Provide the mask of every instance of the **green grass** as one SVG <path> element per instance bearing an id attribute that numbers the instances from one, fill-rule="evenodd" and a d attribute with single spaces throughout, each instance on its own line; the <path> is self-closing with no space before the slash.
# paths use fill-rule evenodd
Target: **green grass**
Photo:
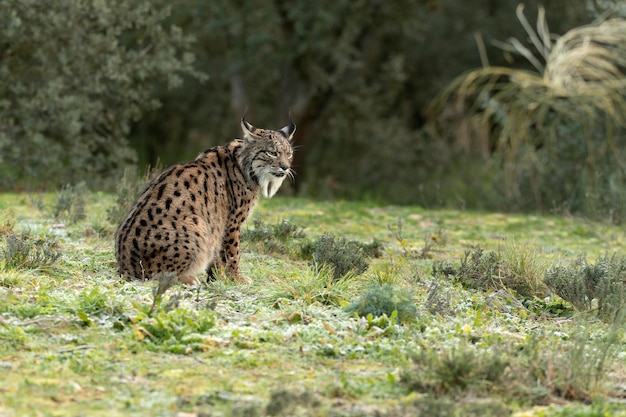
<path id="1" fill-rule="evenodd" d="M 140 416 L 376 416 L 430 415 L 437 416 L 625 416 L 626 342 L 621 324 L 601 321 L 594 311 L 579 311 L 538 284 L 544 270 L 554 263 L 576 259 L 581 254 L 596 260 L 608 253 L 626 254 L 626 234 L 623 228 L 574 218 L 443 210 L 432 211 L 417 207 L 383 207 L 368 203 L 328 202 L 280 198 L 261 201 L 254 213 L 269 225 L 294 224 L 312 241 L 327 233 L 368 244 L 375 238 L 384 245 L 381 258 L 373 258 L 367 271 L 336 279 L 327 267 L 316 269 L 299 255 L 302 238 L 286 237 L 276 242 L 282 250 L 268 250 L 273 236 L 263 234 L 263 244 L 252 240 L 243 241 L 242 272 L 254 281 L 249 286 L 216 280 L 198 289 L 174 284 L 154 303 L 155 282 L 126 282 L 115 277 L 112 225 L 106 220 L 115 196 L 95 193 L 87 196 L 84 219 L 64 222 L 54 217 L 55 195 L 0 194 L 0 245 L 4 248 L 6 236 L 22 232 L 53 245 L 62 255 L 44 267 L 24 264 L 8 265 L 0 258 L 0 416 Z M 514 273 L 515 282 L 528 280 L 531 297 L 500 288 L 477 289 L 433 272 L 433 264 L 457 264 L 468 250 L 477 247 L 498 253 Z M 401 240 L 396 232 L 401 220 Z"/>

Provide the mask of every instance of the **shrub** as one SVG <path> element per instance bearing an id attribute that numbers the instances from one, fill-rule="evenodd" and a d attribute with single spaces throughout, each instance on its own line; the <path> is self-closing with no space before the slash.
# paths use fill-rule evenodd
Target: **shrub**
<path id="1" fill-rule="evenodd" d="M 534 253 L 527 247 L 521 247 L 514 245 L 502 252 L 485 251 L 479 247 L 466 251 L 458 266 L 442 262 L 437 262 L 432 265 L 432 276 L 452 277 L 465 287 L 485 291 L 489 290 L 508 289 L 513 290 L 523 297 L 528 298 L 543 294 L 545 290 L 540 278 L 540 271 L 542 267 Z"/>
<path id="2" fill-rule="evenodd" d="M 362 243 L 354 241 L 350 241 L 345 238 L 336 238 L 333 234 L 325 233 L 311 246 L 303 247 L 303 252 L 312 251 L 311 265 L 314 266 L 328 265 L 333 271 L 334 278 L 338 279 L 350 273 L 358 275 L 367 270 L 369 263 Z"/>
<path id="3" fill-rule="evenodd" d="M 47 238 L 38 238 L 26 233 L 17 234 L 11 233 L 5 237 L 5 243 L 2 249 L 3 269 L 42 269 L 47 268 L 54 264 L 60 257 L 61 253 L 58 249 L 57 244 L 54 240 Z"/>
<path id="4" fill-rule="evenodd" d="M 337 280 L 334 275 L 333 271 L 324 264 L 319 268 L 310 268 L 294 276 L 287 280 L 282 280 L 278 281 L 276 287 L 269 297 L 271 302 L 275 303 L 281 299 L 301 301 L 308 305 L 316 303 L 324 305 L 338 305 L 350 298 L 353 293 L 355 286 L 354 280 L 346 279 Z"/>
<path id="5" fill-rule="evenodd" d="M 510 364 L 506 354 L 496 348 L 486 349 L 481 349 L 467 343 L 461 343 L 460 345 L 444 348 L 439 350 L 426 348 L 421 350 L 413 355 L 414 368 L 406 371 L 401 376 L 401 382 L 411 390 L 421 392 L 427 392 L 440 394 L 445 393 L 454 393 L 466 390 L 477 392 L 487 389 L 492 385 L 501 381 L 505 375 L 504 370 Z"/>
<path id="6" fill-rule="evenodd" d="M 54 214 L 55 219 L 65 218 L 71 223 L 75 223 L 86 218 L 85 206 L 86 204 L 86 194 L 88 190 L 85 182 L 81 182 L 75 185 L 70 185 L 70 184 L 63 186 L 59 194 L 55 205 Z"/>
<path id="7" fill-rule="evenodd" d="M 262 250 L 267 253 L 286 253 L 289 251 L 288 242 L 293 239 L 301 239 L 305 238 L 304 227 L 290 222 L 289 220 L 285 219 L 273 225 L 265 224 L 260 217 L 253 220 L 254 228 L 246 228 L 242 230 L 240 239 L 254 243 Z"/>
<path id="8" fill-rule="evenodd" d="M 558 264 L 552 266 L 545 274 L 545 282 L 549 288 L 562 298 L 570 303 L 577 309 L 583 311 L 591 310 L 593 306 L 593 299 L 597 300 L 598 315 L 604 319 L 611 321 L 619 317 L 626 304 L 626 257 L 621 257 L 615 254 L 611 256 L 605 255 L 601 257 L 594 263 L 589 263 L 584 256 L 580 256 L 570 263 Z"/>
<path id="9" fill-rule="evenodd" d="M 541 265 L 534 261 L 536 255 L 526 248 L 509 250 L 504 252 L 485 251 L 478 246 L 470 250 L 466 251 L 460 265 L 455 266 L 448 263 L 438 262 L 433 264 L 432 269 L 433 276 L 451 277 L 461 283 L 464 287 L 486 291 L 490 290 L 507 289 L 513 290 L 525 298 L 531 298 L 544 292 L 543 284 L 539 278 L 539 269 Z"/>
<path id="10" fill-rule="evenodd" d="M 410 356 L 414 365 L 405 369 L 401 374 L 400 383 L 412 391 L 437 395 L 452 394 L 456 397 L 500 397 L 507 402 L 514 401 L 522 403 L 543 404 L 556 398 L 572 401 L 590 401 L 610 374 L 611 367 L 620 351 L 621 328 L 615 326 L 603 337 L 590 337 L 590 333 L 584 329 L 572 331 L 565 339 L 540 332 L 530 334 L 528 338 L 498 342 L 493 344 L 476 343 L 469 338 L 452 345 L 446 344 L 431 346 L 425 344 Z"/>
<path id="11" fill-rule="evenodd" d="M 389 284 L 373 284 L 367 288 L 346 308 L 346 312 L 351 313 L 355 313 L 361 317 L 366 317 L 370 315 L 377 317 L 384 315 L 391 317 L 394 312 L 397 312 L 397 316 L 399 320 L 404 321 L 410 320 L 415 318 L 417 313 L 417 308 L 411 297 L 404 288 Z"/>

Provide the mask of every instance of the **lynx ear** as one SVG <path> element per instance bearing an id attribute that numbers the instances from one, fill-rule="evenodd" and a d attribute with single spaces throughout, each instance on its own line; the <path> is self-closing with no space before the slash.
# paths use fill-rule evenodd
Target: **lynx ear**
<path id="1" fill-rule="evenodd" d="M 257 128 L 252 125 L 245 120 L 245 119 L 247 112 L 247 107 L 243 114 L 241 120 L 241 126 L 244 136 L 245 139 L 249 141 L 253 141 L 259 139 L 260 137 L 256 134 Z"/>
<path id="2" fill-rule="evenodd" d="M 289 114 L 290 124 L 286 126 L 279 130 L 280 133 L 286 138 L 290 140 L 292 140 L 294 134 L 296 130 L 296 126 L 293 120 L 292 114 L 290 110 Z"/>

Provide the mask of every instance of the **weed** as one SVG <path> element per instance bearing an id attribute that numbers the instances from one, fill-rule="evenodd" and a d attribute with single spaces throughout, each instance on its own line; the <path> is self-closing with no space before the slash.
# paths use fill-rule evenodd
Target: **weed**
<path id="1" fill-rule="evenodd" d="M 509 365 L 508 355 L 494 347 L 487 350 L 481 350 L 468 343 L 462 343 L 457 346 L 448 347 L 438 350 L 424 347 L 415 354 L 412 359 L 415 365 L 414 369 L 406 371 L 401 375 L 401 382 L 411 390 L 430 393 L 439 395 L 443 394 L 469 390 L 479 393 L 485 391 L 502 380 L 505 368 Z"/>
<path id="2" fill-rule="evenodd" d="M 153 290 L 153 302 L 150 308 L 150 314 L 152 314 L 157 308 L 161 306 L 163 296 L 167 290 L 177 282 L 177 274 L 172 272 L 161 272 L 154 276 L 157 283 Z M 166 310 L 168 310 L 178 302 L 178 298 L 174 297 L 166 307 Z"/>
<path id="3" fill-rule="evenodd" d="M 434 263 L 432 267 L 432 273 L 434 277 L 451 277 L 459 282 L 465 287 L 486 291 L 490 290 L 507 289 L 513 290 L 523 297 L 528 298 L 543 294 L 543 284 L 538 280 L 539 272 L 539 265 L 531 261 L 533 255 L 528 252 L 521 251 L 497 252 L 490 251 L 486 252 L 478 246 L 466 252 L 458 267 L 448 263 L 440 262 Z"/>
<path id="4" fill-rule="evenodd" d="M 9 219 L 5 219 L 4 216 L 0 218 L 0 236 L 4 237 L 15 232 L 14 231 L 15 226 L 13 221 Z"/>
<path id="5" fill-rule="evenodd" d="M 57 199 L 54 210 L 54 216 L 57 220 L 63 218 L 68 220 L 72 224 L 76 223 L 86 218 L 86 213 L 85 209 L 86 201 L 86 195 L 88 190 L 85 182 L 81 182 L 75 185 L 68 184 L 62 187 Z"/>
<path id="6" fill-rule="evenodd" d="M 404 223 L 402 219 L 399 217 L 394 225 L 388 225 L 387 227 L 396 241 L 398 242 L 405 257 L 410 258 L 427 259 L 432 258 L 432 253 L 446 244 L 446 239 L 442 223 L 438 223 L 436 231 L 425 234 L 423 247 L 419 248 L 411 243 L 405 238 L 403 233 Z"/>
<path id="7" fill-rule="evenodd" d="M 524 393 L 532 402 L 544 402 L 546 398 L 556 397 L 572 401 L 588 402 L 596 395 L 619 351 L 620 338 L 618 326 L 614 326 L 605 337 L 595 338 L 586 330 L 582 328 L 575 330 L 566 339 L 558 343 L 548 342 L 548 336 L 541 333 L 531 336 L 517 352 L 511 365 L 511 373 L 516 376 L 511 387 L 513 391 L 517 390 L 520 394 Z M 545 343 L 552 343 L 551 349 L 546 348 Z"/>
<path id="8" fill-rule="evenodd" d="M 399 320 L 406 321 L 414 319 L 417 313 L 417 309 L 412 299 L 403 288 L 394 285 L 386 284 L 372 284 L 363 291 L 361 295 L 351 302 L 345 311 L 351 314 L 354 313 L 361 317 L 366 317 L 370 315 L 374 317 L 385 315 L 389 317 L 396 311 Z"/>
<path id="9" fill-rule="evenodd" d="M 335 279 L 333 271 L 325 265 L 320 268 L 311 268 L 296 275 L 287 280 L 282 280 L 277 283 L 277 288 L 269 297 L 271 302 L 275 304 L 278 300 L 283 299 L 298 301 L 302 301 L 307 305 L 318 303 L 325 305 L 339 305 L 344 301 L 348 299 L 355 289 L 355 280 L 349 275 L 340 280 Z"/>
<path id="10" fill-rule="evenodd" d="M 545 315 L 551 317 L 571 317 L 573 313 L 572 305 L 566 301 L 557 296 L 546 299 L 540 299 L 536 297 L 532 299 L 525 299 L 523 302 L 524 307 L 538 316 L 542 316 Z"/>
<path id="11" fill-rule="evenodd" d="M 279 390 L 271 393 L 270 399 L 265 409 L 265 415 L 270 416 L 300 415 L 296 413 L 298 409 L 305 410 L 309 410 L 317 408 L 320 406 L 320 401 L 315 397 L 316 396 L 308 391 L 305 391 L 297 394 L 287 390 Z"/>
<path id="12" fill-rule="evenodd" d="M 2 248 L 3 269 L 44 269 L 48 268 L 56 262 L 60 257 L 61 253 L 58 249 L 58 245 L 54 240 L 47 238 L 38 238 L 26 233 L 17 234 L 13 233 L 5 237 L 5 244 Z"/>
<path id="13" fill-rule="evenodd" d="M 559 296 L 570 303 L 577 309 L 583 311 L 591 310 L 593 306 L 593 299 L 597 300 L 598 315 L 605 320 L 612 321 L 618 317 L 626 304 L 626 280 L 623 276 L 626 272 L 626 257 L 620 257 L 615 254 L 611 256 L 605 255 L 601 257 L 594 263 L 588 263 L 584 256 L 580 256 L 570 263 L 553 265 L 545 274 L 545 283 Z"/>
<path id="14" fill-rule="evenodd" d="M 431 314 L 435 314 L 445 316 L 453 315 L 455 312 L 451 299 L 449 290 L 442 285 L 440 281 L 433 281 L 429 287 L 426 299 L 424 303 L 424 308 Z"/>
<path id="15" fill-rule="evenodd" d="M 176 308 L 169 311 L 159 309 L 147 314 L 142 312 L 131 318 L 134 337 L 139 341 L 147 344 L 151 350 L 182 354 L 186 354 L 193 351 L 206 350 L 203 333 L 214 327 L 215 323 L 214 315 L 210 310 L 204 309 Z"/>
<path id="16" fill-rule="evenodd" d="M 278 253 L 285 254 L 289 252 L 288 244 L 289 240 L 296 239 L 301 239 L 305 238 L 304 227 L 290 222 L 289 220 L 285 219 L 273 225 L 264 224 L 262 219 L 257 217 L 253 221 L 254 229 L 247 228 L 242 230 L 241 237 L 242 241 L 249 241 L 256 244 L 264 253 Z"/>
<path id="17" fill-rule="evenodd" d="M 369 262 L 361 243 L 354 241 L 350 241 L 345 238 L 336 238 L 333 234 L 326 233 L 317 240 L 313 246 L 311 265 L 317 268 L 322 265 L 326 265 L 332 268 L 334 279 L 339 279 L 350 273 L 356 275 L 363 273 L 369 267 Z"/>

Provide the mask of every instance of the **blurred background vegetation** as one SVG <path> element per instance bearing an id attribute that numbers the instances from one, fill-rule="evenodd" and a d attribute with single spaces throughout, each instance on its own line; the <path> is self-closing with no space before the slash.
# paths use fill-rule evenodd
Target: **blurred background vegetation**
<path id="1" fill-rule="evenodd" d="M 297 0 L 226 0 L 74 1 L 4 0 L 0 5 L 0 190 L 48 189 L 85 180 L 90 189 L 112 189 L 129 167 L 174 163 L 194 158 L 201 150 L 239 136 L 239 117 L 248 105 L 250 122 L 260 127 L 279 128 L 285 124 L 290 109 L 297 124 L 296 182 L 281 192 L 323 198 L 355 198 L 432 207 L 450 206 L 494 210 L 557 211 L 621 222 L 626 217 L 625 76 L 626 8 L 619 0 L 552 0 L 544 4 L 531 0 L 521 10 L 517 0 Z"/>

